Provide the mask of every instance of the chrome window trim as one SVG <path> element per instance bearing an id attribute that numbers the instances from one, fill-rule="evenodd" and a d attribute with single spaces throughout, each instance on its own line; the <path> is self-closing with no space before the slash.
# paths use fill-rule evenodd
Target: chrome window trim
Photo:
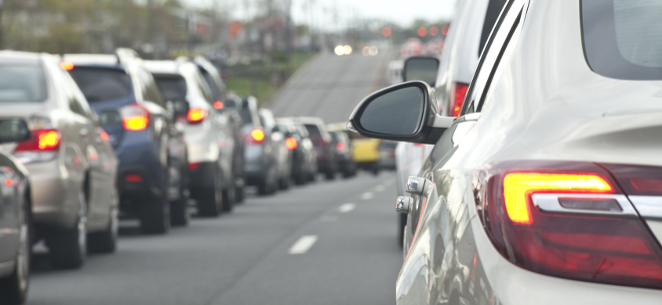
<path id="1" fill-rule="evenodd" d="M 533 194 L 532 199 L 535 206 L 540 210 L 546 212 L 570 213 L 579 214 L 610 215 L 627 215 L 638 216 L 637 212 L 625 195 L 597 194 Z M 603 211 L 580 209 L 571 209 L 561 206 L 558 198 L 589 198 L 612 199 L 616 200 L 622 209 L 622 211 Z"/>
<path id="2" fill-rule="evenodd" d="M 628 196 L 629 199 L 641 216 L 645 218 L 651 218 L 662 219 L 662 196 L 636 196 Z"/>

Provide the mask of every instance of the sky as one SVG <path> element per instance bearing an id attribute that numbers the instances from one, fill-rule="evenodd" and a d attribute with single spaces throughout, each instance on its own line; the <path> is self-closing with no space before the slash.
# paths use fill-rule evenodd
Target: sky
<path id="1" fill-rule="evenodd" d="M 408 26 L 416 19 L 420 18 L 430 21 L 447 20 L 451 18 L 457 0 L 292 0 L 293 5 L 292 15 L 293 21 L 297 24 L 308 23 L 312 18 L 314 26 L 333 29 L 332 23 L 336 20 L 340 23 L 347 23 L 347 20 L 357 17 L 364 18 L 389 20 L 397 23 L 402 26 Z M 193 7 L 210 7 L 214 1 L 218 1 L 219 5 L 233 7 L 233 17 L 243 19 L 246 14 L 243 3 L 247 0 L 182 0 L 182 2 Z M 309 13 L 306 5 L 311 2 L 313 3 L 313 14 Z M 338 19 L 334 18 L 334 11 L 338 12 Z"/>

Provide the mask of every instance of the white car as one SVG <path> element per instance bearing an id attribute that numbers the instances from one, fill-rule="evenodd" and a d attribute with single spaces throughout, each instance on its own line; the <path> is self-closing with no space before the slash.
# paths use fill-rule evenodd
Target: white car
<path id="1" fill-rule="evenodd" d="M 510 305 L 660 304 L 662 297 L 662 123 L 661 89 L 662 85 L 662 2 L 643 0 L 508 0 L 487 42 L 458 118 L 440 115 L 431 86 L 418 80 L 396 85 L 372 94 L 361 102 L 350 118 L 349 128 L 369 137 L 435 145 L 419 174 L 406 180 L 407 195 L 397 199 L 395 209 L 408 215 L 404 263 L 397 278 L 395 295 L 397 304 L 506 304 Z M 436 62 L 430 61 L 429 68 L 436 69 Z"/>

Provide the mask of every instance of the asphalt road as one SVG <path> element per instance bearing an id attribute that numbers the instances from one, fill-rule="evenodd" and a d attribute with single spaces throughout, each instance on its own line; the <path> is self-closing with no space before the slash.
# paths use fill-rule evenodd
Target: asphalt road
<path id="1" fill-rule="evenodd" d="M 402 254 L 396 242 L 396 217 L 393 207 L 395 192 L 394 172 L 383 171 L 378 177 L 363 173 L 357 177 L 318 182 L 265 197 L 249 195 L 245 203 L 235 207 L 234 212 L 214 219 L 195 218 L 187 228 L 173 228 L 169 234 L 161 236 L 147 236 L 139 233 L 136 222 L 123 222 L 118 252 L 108 255 L 91 255 L 82 269 L 70 271 L 51 270 L 44 252 L 35 254 L 31 286 L 28 304 L 157 304 L 161 305 L 174 304 L 228 305 L 283 304 L 394 304 L 395 280 L 402 261 Z M 383 86 L 382 71 L 385 59 L 381 56 L 372 57 L 320 55 L 292 78 L 272 103 L 272 107 L 278 116 L 305 115 L 321 116 L 329 122 L 345 121 L 353 108 L 368 92 Z"/>
<path id="2" fill-rule="evenodd" d="M 362 56 L 359 51 L 349 56 L 337 56 L 331 53 L 321 54 L 292 76 L 281 91 L 272 100 L 269 106 L 276 116 L 313 116 L 320 117 L 328 123 L 346 122 L 355 106 L 368 94 L 387 85 L 385 73 L 386 66 L 390 57 L 388 52 L 382 52 L 375 56 Z"/>

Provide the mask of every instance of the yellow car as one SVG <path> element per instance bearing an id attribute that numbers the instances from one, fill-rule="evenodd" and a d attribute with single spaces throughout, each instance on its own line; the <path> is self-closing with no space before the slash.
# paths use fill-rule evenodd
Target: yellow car
<path id="1" fill-rule="evenodd" d="M 353 159 L 359 168 L 372 171 L 376 175 L 379 171 L 379 164 L 380 156 L 379 145 L 382 140 L 363 137 L 355 133 L 349 133 L 352 140 L 352 155 Z"/>

